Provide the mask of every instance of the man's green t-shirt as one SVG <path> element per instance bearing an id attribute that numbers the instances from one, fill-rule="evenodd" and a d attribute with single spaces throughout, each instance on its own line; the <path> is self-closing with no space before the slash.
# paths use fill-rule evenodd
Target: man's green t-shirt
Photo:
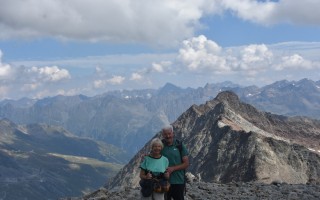
<path id="1" fill-rule="evenodd" d="M 164 147 L 161 154 L 168 158 L 169 162 L 169 167 L 181 164 L 182 162 L 181 158 L 188 155 L 188 152 L 184 144 L 182 144 L 182 156 L 180 156 L 180 153 L 178 148 L 177 147 L 178 143 L 175 139 L 173 145 L 170 146 L 164 145 Z M 177 170 L 179 171 L 174 171 L 170 176 L 170 183 L 173 184 L 183 184 L 185 183 L 184 176 L 185 175 L 184 170 Z"/>

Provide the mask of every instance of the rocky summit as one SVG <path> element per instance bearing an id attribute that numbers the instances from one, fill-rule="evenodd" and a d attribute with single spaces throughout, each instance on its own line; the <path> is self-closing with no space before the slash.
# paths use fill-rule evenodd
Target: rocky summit
<path id="1" fill-rule="evenodd" d="M 241 102 L 236 94 L 232 92 L 226 91 L 218 94 L 216 98 L 201 105 L 193 105 L 176 120 L 173 124 L 174 130 L 176 137 L 182 139 L 189 150 L 190 165 L 188 171 L 201 182 L 223 184 L 247 182 L 251 182 L 257 184 L 269 184 L 273 183 L 288 184 L 320 184 L 320 121 L 302 117 L 288 117 L 260 111 L 251 105 Z M 148 142 L 115 177 L 112 181 L 108 183 L 108 188 L 137 188 L 139 180 L 139 165 L 143 156 L 149 148 L 151 142 Z M 154 137 L 160 137 L 159 131 Z"/>
<path id="2" fill-rule="evenodd" d="M 302 117 L 288 117 L 260 111 L 248 104 L 241 102 L 233 92 L 223 92 L 218 94 L 216 98 L 201 105 L 193 105 L 176 120 L 173 124 L 176 137 L 183 140 L 189 150 L 190 166 L 187 173 L 188 180 L 186 198 L 188 200 L 223 199 L 285 199 L 296 200 L 304 199 L 313 200 L 320 199 L 320 121 Z M 150 140 L 108 184 L 94 192 L 88 194 L 82 197 L 64 198 L 66 200 L 102 200 L 106 199 L 119 200 L 140 199 L 139 174 L 139 167 L 141 160 L 150 147 Z M 153 137 L 160 137 L 160 131 Z"/>

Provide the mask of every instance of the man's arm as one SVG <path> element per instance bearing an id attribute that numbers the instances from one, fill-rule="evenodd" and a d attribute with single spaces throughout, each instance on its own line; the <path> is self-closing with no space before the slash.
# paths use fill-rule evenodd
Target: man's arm
<path id="1" fill-rule="evenodd" d="M 178 165 L 172 166 L 167 168 L 167 172 L 170 174 L 175 171 L 182 170 L 186 169 L 189 165 L 189 161 L 188 156 L 184 156 L 182 159 L 182 163 Z"/>

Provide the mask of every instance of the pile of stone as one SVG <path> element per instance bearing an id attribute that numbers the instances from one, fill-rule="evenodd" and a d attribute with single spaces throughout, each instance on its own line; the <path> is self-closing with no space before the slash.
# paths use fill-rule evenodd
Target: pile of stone
<path id="1" fill-rule="evenodd" d="M 253 199 L 266 200 L 276 199 L 279 200 L 283 199 L 288 200 L 320 200 L 320 184 L 294 184 L 278 183 L 266 184 L 249 182 L 247 183 L 233 183 L 225 184 L 213 183 L 195 182 L 187 185 L 186 200 L 203 200 L 220 199 L 218 200 L 240 199 L 255 200 Z M 108 190 L 104 188 L 100 188 L 99 190 L 79 198 L 65 198 L 64 200 L 127 200 L 140 199 L 140 188 L 115 188 L 111 190 Z"/>

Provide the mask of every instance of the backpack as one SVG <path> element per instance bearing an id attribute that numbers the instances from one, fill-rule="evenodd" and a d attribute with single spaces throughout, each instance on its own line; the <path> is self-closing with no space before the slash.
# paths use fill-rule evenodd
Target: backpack
<path id="1" fill-rule="evenodd" d="M 141 187 L 141 192 L 143 196 L 144 197 L 148 197 L 152 195 L 154 188 L 154 180 L 150 179 L 141 179 L 139 183 Z"/>

